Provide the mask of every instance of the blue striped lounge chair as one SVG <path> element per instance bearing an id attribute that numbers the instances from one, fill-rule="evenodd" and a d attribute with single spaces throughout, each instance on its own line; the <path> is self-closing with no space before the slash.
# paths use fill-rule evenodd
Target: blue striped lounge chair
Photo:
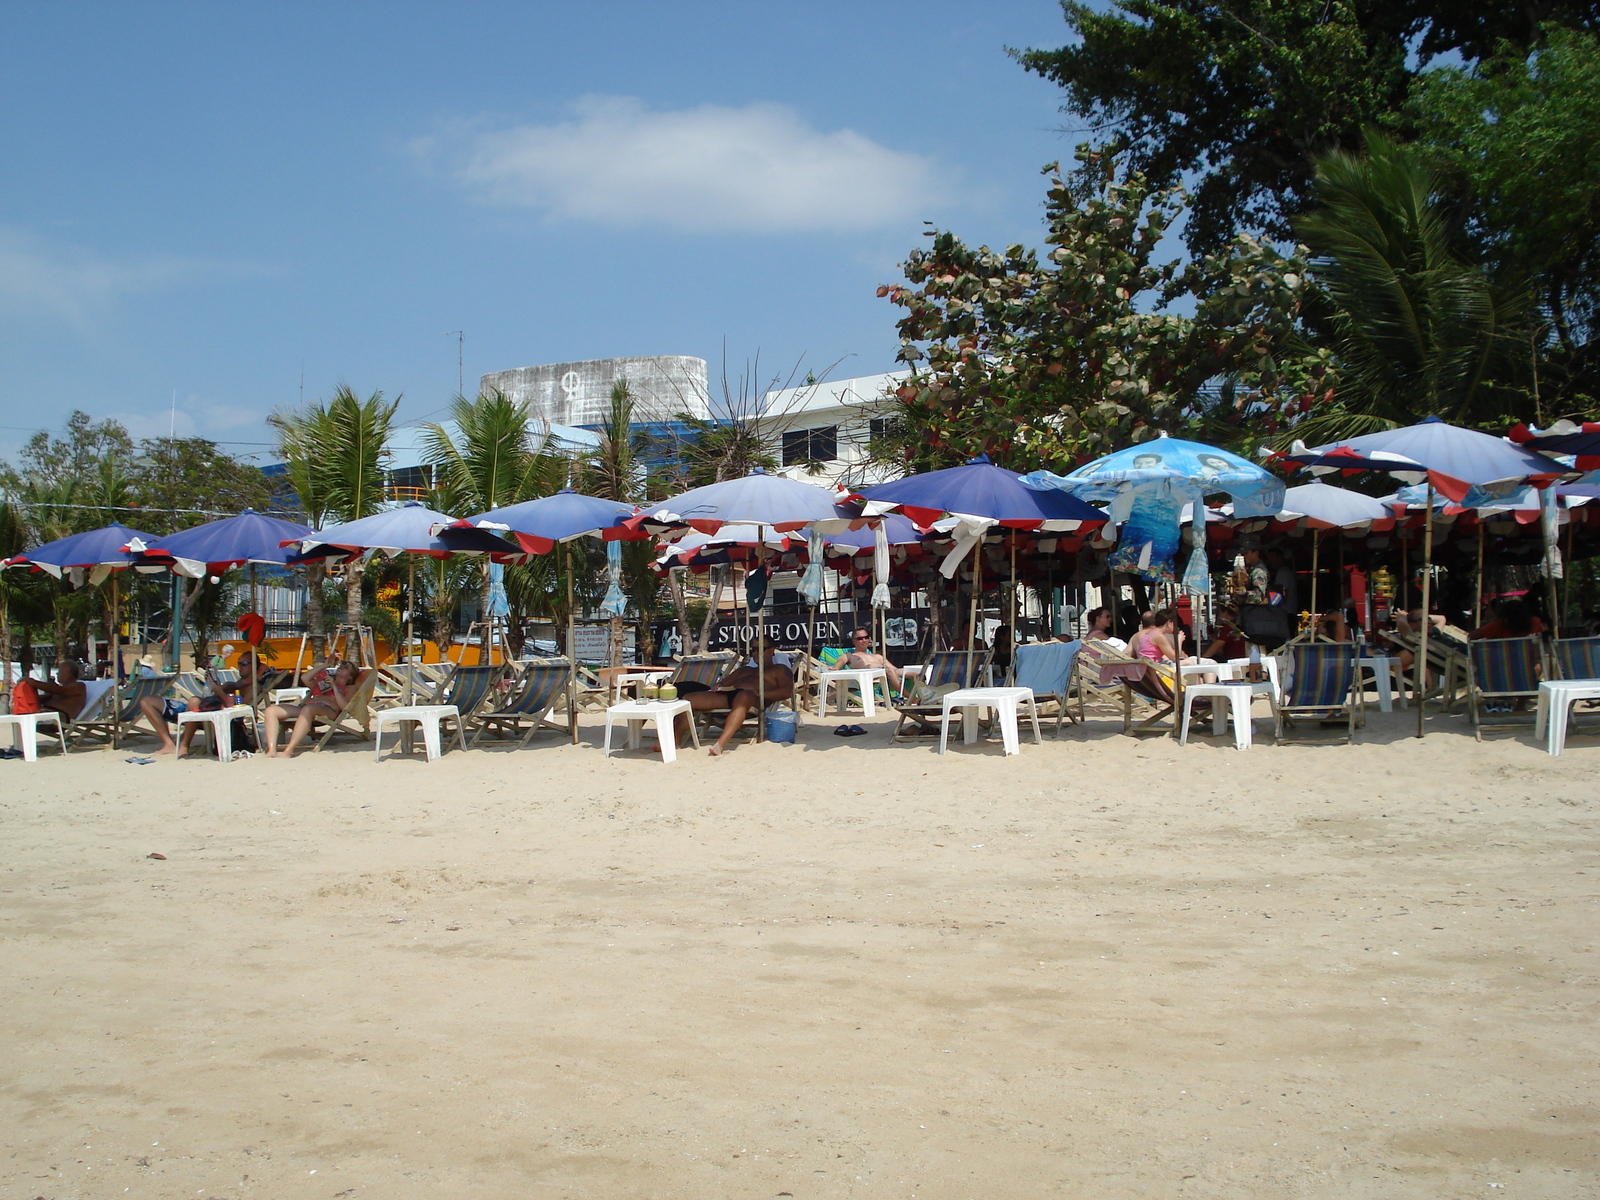
<path id="1" fill-rule="evenodd" d="M 475 727 L 469 746 L 476 746 L 487 732 L 498 738 L 523 734 L 516 748 L 524 748 L 535 734 L 543 729 L 568 733 L 566 721 L 556 722 L 550 715 L 562 697 L 570 675 L 571 661 L 564 657 L 530 659 L 523 664 L 513 689 L 505 701 L 493 702 L 477 712 L 471 722 Z"/>
<path id="2" fill-rule="evenodd" d="M 1540 680 L 1545 677 L 1542 642 L 1536 635 L 1518 638 L 1480 639 L 1470 642 L 1468 649 L 1467 682 L 1467 699 L 1475 736 L 1481 741 L 1483 728 L 1509 728 L 1528 725 L 1530 718 L 1528 713 L 1519 714 L 1521 720 L 1488 722 L 1487 704 L 1494 701 L 1498 709 L 1516 701 L 1537 700 Z"/>
<path id="3" fill-rule="evenodd" d="M 1552 641 L 1551 646 L 1554 670 L 1559 678 L 1568 680 L 1583 679 L 1600 679 L 1600 637 L 1560 638 Z"/>
<path id="4" fill-rule="evenodd" d="M 126 680 L 119 689 L 114 689 L 92 710 L 87 706 L 78 719 L 68 723 L 65 734 L 68 744 L 76 745 L 87 739 L 101 739 L 114 746 L 119 744 L 121 738 L 129 734 L 143 732 L 154 738 L 154 732 L 145 725 L 135 725 L 144 718 L 140 705 L 146 697 L 164 697 L 175 685 L 180 676 L 174 674 L 150 676 L 135 676 Z"/>
<path id="5" fill-rule="evenodd" d="M 1017 646 L 1014 656 L 1011 685 L 1031 688 L 1036 705 L 1050 702 L 1056 705 L 1055 733 L 1058 738 L 1063 722 L 1076 719 L 1067 702 L 1075 662 L 1082 643 L 1078 641 L 1068 642 L 1053 641 Z"/>
<path id="6" fill-rule="evenodd" d="M 1364 723 L 1363 691 L 1357 684 L 1356 647 L 1350 643 L 1326 643 L 1318 642 L 1285 646 L 1292 662 L 1292 677 L 1282 696 L 1273 702 L 1277 741 L 1308 740 L 1324 741 L 1328 739 L 1296 739 L 1286 736 L 1298 720 L 1314 721 L 1320 724 L 1345 719 L 1347 730 L 1344 742 L 1353 742 L 1356 726 Z"/>
<path id="7" fill-rule="evenodd" d="M 975 683 L 983 677 L 983 669 L 987 661 L 987 651 L 940 651 L 931 655 L 926 669 L 919 679 L 916 695 L 931 690 L 937 693 L 963 687 L 970 677 Z M 899 718 L 890 743 L 902 738 L 926 735 L 938 736 L 943 709 L 942 701 L 935 699 L 931 701 L 906 700 L 894 705 Z"/>

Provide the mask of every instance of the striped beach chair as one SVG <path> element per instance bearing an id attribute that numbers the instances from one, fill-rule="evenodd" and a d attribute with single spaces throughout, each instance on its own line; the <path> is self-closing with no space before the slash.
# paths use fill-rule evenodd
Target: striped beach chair
<path id="1" fill-rule="evenodd" d="M 1056 711 L 1055 733 L 1058 738 L 1063 722 L 1076 719 L 1069 706 L 1068 697 L 1075 662 L 1082 643 L 1053 641 L 1018 646 L 1015 652 L 1010 685 L 1031 688 L 1036 703 L 1055 703 Z"/>
<path id="2" fill-rule="evenodd" d="M 76 746 L 87 739 L 101 738 L 110 745 L 118 745 L 121 738 L 129 734 L 143 732 L 154 738 L 155 733 L 145 725 L 135 725 L 143 719 L 141 703 L 146 697 L 164 697 L 180 678 L 175 674 L 151 676 L 135 676 L 125 681 L 119 690 L 109 691 L 100 704 L 91 711 L 88 705 L 78 719 L 69 723 L 65 735 L 68 744 Z"/>
<path id="3" fill-rule="evenodd" d="M 486 732 L 498 737 L 522 736 L 517 749 L 525 747 L 533 735 L 542 729 L 568 733 L 567 723 L 552 720 L 551 713 L 564 694 L 571 667 L 570 660 L 564 657 L 530 659 L 523 666 L 507 699 L 491 703 L 477 712 L 472 722 L 475 727 L 469 746 L 475 746 Z"/>
<path id="4" fill-rule="evenodd" d="M 1272 705 L 1277 739 L 1280 743 L 1294 740 L 1325 741 L 1329 739 L 1294 739 L 1286 736 L 1298 720 L 1328 723 L 1344 718 L 1347 730 L 1344 743 L 1353 742 L 1356 725 L 1364 723 L 1363 690 L 1358 684 L 1355 646 L 1350 643 L 1327 643 L 1315 642 L 1285 646 L 1292 663 L 1292 677 L 1279 698 L 1274 698 Z"/>
<path id="5" fill-rule="evenodd" d="M 1546 677 L 1542 641 L 1536 636 L 1517 638 L 1481 639 L 1470 642 L 1468 649 L 1467 680 L 1467 701 L 1475 736 L 1481 741 L 1483 728 L 1512 728 L 1526 725 L 1533 719 L 1530 710 L 1519 713 L 1520 720 L 1489 722 L 1488 704 L 1494 703 L 1496 708 L 1528 709 L 1527 700 L 1537 701 L 1540 680 Z"/>
<path id="6" fill-rule="evenodd" d="M 1557 677 L 1568 680 L 1583 679 L 1600 679 L 1600 637 L 1554 639 L 1551 644 L 1552 665 Z"/>
<path id="7" fill-rule="evenodd" d="M 919 678 L 916 694 L 923 694 L 930 691 L 936 694 L 963 687 L 967 679 L 980 680 L 987 662 L 988 651 L 940 651 L 931 655 L 925 670 Z M 938 698 L 930 702 L 909 700 L 894 705 L 899 718 L 890 743 L 902 738 L 926 735 L 938 736 L 944 706 Z M 972 659 L 969 677 L 968 659 Z M 908 721 L 913 728 L 907 730 Z"/>

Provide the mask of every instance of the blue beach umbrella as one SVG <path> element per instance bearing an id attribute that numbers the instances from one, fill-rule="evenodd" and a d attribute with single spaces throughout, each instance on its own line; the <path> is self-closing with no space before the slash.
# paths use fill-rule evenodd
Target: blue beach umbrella
<path id="1" fill-rule="evenodd" d="M 861 519 L 855 514 L 839 507 L 840 495 L 829 489 L 755 469 L 743 477 L 699 487 L 659 503 L 645 506 L 629 525 L 658 533 L 687 529 L 714 535 L 726 524 L 747 524 L 764 526 L 782 534 L 810 526 L 826 532 L 836 532 Z"/>
<path id="2" fill-rule="evenodd" d="M 258 563 L 282 566 L 296 553 L 292 547 L 311 532 L 308 526 L 248 509 L 237 516 L 225 518 L 161 537 L 140 537 L 143 558 L 168 567 L 175 573 L 193 578 L 217 575 L 230 568 L 249 563 Z"/>
<path id="3" fill-rule="evenodd" d="M 637 512 L 632 504 L 589 496 L 566 487 L 553 495 L 498 508 L 453 522 L 440 532 L 445 544 L 468 546 L 464 539 L 474 530 L 514 541 L 527 554 L 546 554 L 560 544 L 582 536 L 598 536 L 608 541 L 645 539 L 648 534 L 630 529 L 622 523 Z"/>
<path id="4" fill-rule="evenodd" d="M 1105 521 L 1105 514 L 1076 496 L 1026 487 L 1022 475 L 991 463 L 984 454 L 960 466 L 924 473 L 861 489 L 851 497 L 864 502 L 863 512 L 870 515 L 899 510 L 925 531 L 943 517 L 972 518 L 1011 529 L 1068 532 Z"/>

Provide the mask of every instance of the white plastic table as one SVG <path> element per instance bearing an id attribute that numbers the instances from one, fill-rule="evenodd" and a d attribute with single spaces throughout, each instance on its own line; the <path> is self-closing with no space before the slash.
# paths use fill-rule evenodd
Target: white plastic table
<path id="1" fill-rule="evenodd" d="M 1200 697 L 1212 698 L 1213 733 L 1218 736 L 1224 733 L 1229 716 L 1233 721 L 1236 750 L 1248 750 L 1253 743 L 1251 707 L 1254 696 L 1260 694 L 1274 696 L 1274 688 L 1271 681 L 1254 682 L 1240 681 L 1195 684 L 1186 687 L 1178 739 L 1179 745 L 1185 745 L 1190 724 L 1193 700 Z M 1224 714 L 1220 701 L 1226 701 L 1228 712 Z"/>
<path id="2" fill-rule="evenodd" d="M 443 720 L 452 719 L 456 722 L 456 736 L 459 749 L 466 750 L 464 730 L 458 707 L 454 705 L 417 705 L 388 708 L 371 713 L 375 738 L 375 761 L 381 761 L 383 732 L 386 725 L 394 725 L 403 735 L 406 723 L 416 723 L 423 735 L 426 761 L 432 763 L 442 756 L 441 724 Z"/>
<path id="3" fill-rule="evenodd" d="M 1231 680 L 1237 677 L 1237 667 L 1231 662 L 1224 663 L 1211 660 L 1201 660 L 1192 664 L 1181 664 L 1179 670 L 1186 683 L 1190 677 L 1213 674 L 1220 680 Z"/>
<path id="4" fill-rule="evenodd" d="M 309 693 L 309 687 L 289 687 L 272 690 L 269 694 L 269 701 L 274 704 L 280 704 L 297 702 L 305 699 Z"/>
<path id="5" fill-rule="evenodd" d="M 1541 682 L 1537 701 L 1534 738 L 1547 737 L 1546 748 L 1549 755 L 1558 756 L 1563 753 L 1571 707 L 1577 700 L 1600 699 L 1600 679 L 1582 680 L 1558 680 Z"/>
<path id="6" fill-rule="evenodd" d="M 1395 693 L 1393 682 L 1394 676 L 1399 670 L 1399 658 L 1378 655 L 1364 657 L 1357 660 L 1357 671 L 1371 670 L 1378 696 L 1379 709 L 1383 712 L 1392 712 Z M 1403 693 L 1400 697 L 1401 708 L 1406 707 Z"/>
<path id="7" fill-rule="evenodd" d="M 232 762 L 234 755 L 229 727 L 233 720 L 241 718 L 253 721 L 254 715 L 253 709 L 247 705 L 234 705 L 222 709 L 210 711 L 185 711 L 178 714 L 177 719 L 180 735 L 185 724 L 206 724 L 209 738 L 214 747 L 218 761 L 222 763 Z"/>
<path id="8" fill-rule="evenodd" d="M 875 715 L 875 706 L 874 686 L 877 681 L 883 681 L 887 691 L 887 671 L 882 668 L 830 668 L 818 673 L 818 717 L 825 716 L 827 709 L 827 694 L 830 686 L 837 686 L 836 707 L 847 713 L 848 689 L 853 684 L 858 690 L 862 699 L 863 715 L 870 718 Z"/>
<path id="9" fill-rule="evenodd" d="M 54 721 L 56 728 L 56 736 L 59 740 L 62 754 L 66 754 L 66 745 L 62 730 L 61 715 L 58 711 L 47 710 L 36 713 L 0 715 L 0 727 L 9 726 L 12 730 L 12 743 L 14 747 L 20 746 L 24 761 L 37 761 L 38 726 L 41 721 Z"/>
<path id="10" fill-rule="evenodd" d="M 1281 702 L 1282 696 L 1282 661 L 1278 655 L 1263 654 L 1257 664 L 1265 670 L 1275 698 Z M 1238 658 L 1229 660 L 1231 666 L 1239 670 L 1240 674 L 1252 664 L 1250 658 Z"/>
<path id="11" fill-rule="evenodd" d="M 635 700 L 610 706 L 606 711 L 606 722 L 603 750 L 607 757 L 612 751 L 612 733 L 614 724 L 619 720 L 627 723 L 628 749 L 636 750 L 642 747 L 643 726 L 647 723 L 654 724 L 663 762 L 671 762 L 676 760 L 676 736 L 673 723 L 678 713 L 687 714 L 692 744 L 698 750 L 700 745 L 691 707 L 687 700 L 664 701 L 656 700 Z"/>
<path id="12" fill-rule="evenodd" d="M 953 710 L 960 709 L 963 717 L 963 743 L 971 744 L 977 741 L 977 713 L 980 708 L 992 709 L 1001 728 L 1005 755 L 1019 754 L 1018 711 L 1025 704 L 1031 721 L 1036 744 L 1042 744 L 1034 696 L 1031 687 L 977 687 L 956 690 L 946 694 L 942 700 L 941 731 L 939 753 L 946 754 L 950 718 Z"/>

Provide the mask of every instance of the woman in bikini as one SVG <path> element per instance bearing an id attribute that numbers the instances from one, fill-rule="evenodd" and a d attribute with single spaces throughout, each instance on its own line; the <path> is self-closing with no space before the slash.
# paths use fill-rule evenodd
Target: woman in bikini
<path id="1" fill-rule="evenodd" d="M 359 670 L 353 662 L 342 661 L 330 670 L 325 668 L 313 674 L 308 681 L 309 690 L 306 699 L 299 705 L 272 705 L 264 711 L 266 757 L 279 757 L 277 746 L 280 727 L 285 720 L 294 719 L 294 724 L 289 741 L 281 756 L 288 759 L 309 733 L 313 723 L 318 720 L 330 722 L 336 719 L 348 703 Z"/>

